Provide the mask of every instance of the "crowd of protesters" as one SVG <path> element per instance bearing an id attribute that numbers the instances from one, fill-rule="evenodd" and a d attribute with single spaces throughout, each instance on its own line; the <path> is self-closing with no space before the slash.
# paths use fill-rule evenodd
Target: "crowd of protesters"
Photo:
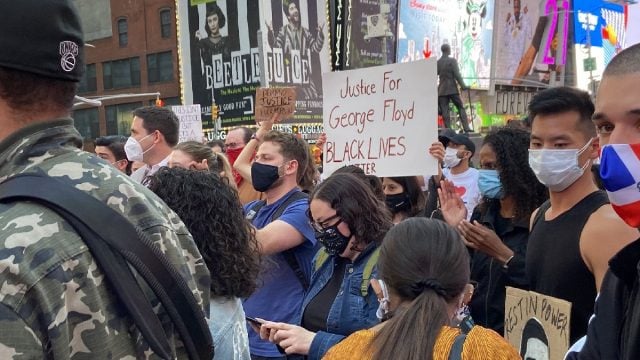
<path id="1" fill-rule="evenodd" d="M 0 358 L 206 358 L 242 360 L 297 359 L 535 359 L 549 349 L 515 348 L 504 339 L 506 286 L 533 291 L 571 302 L 569 359 L 640 359 L 639 241 L 640 211 L 640 44 L 618 53 L 606 68 L 594 103 L 586 92 L 565 86 L 541 90 L 530 100 L 527 126 L 496 128 L 486 134 L 479 149 L 467 135 L 443 130 L 435 143 L 425 145 L 425 154 L 439 161 L 438 174 L 376 177 L 348 165 L 330 174 L 321 174 L 306 142 L 295 135 L 271 130 L 278 117 L 260 123 L 256 132 L 244 126 L 229 131 L 224 142 L 178 142 L 179 121 L 171 109 L 144 106 L 133 111 L 129 136 L 106 136 L 95 140 L 95 155 L 84 152 L 70 116 L 77 83 L 82 76 L 82 32 L 71 2 L 22 0 L 0 17 L 2 33 L 24 35 L 32 50 L 26 58 L 7 34 L 0 41 L 6 48 L 0 55 L 0 214 Z M 18 180 L 35 177 L 74 197 L 70 203 L 54 195 L 46 200 L 31 200 L 28 188 L 13 196 Z M 140 239 L 127 239 L 130 250 L 108 240 L 99 248 L 86 235 L 107 239 L 125 220 Z M 34 13 L 44 24 L 37 31 L 19 21 L 22 13 Z M 97 205 L 104 207 L 98 228 L 87 228 L 82 212 L 95 217 Z M 143 302 L 118 286 L 130 277 Z M 164 279 L 148 275 L 156 271 L 171 277 L 173 286 L 167 289 Z M 115 261 L 103 261 L 102 251 L 119 254 Z M 137 257 L 140 242 L 149 250 L 142 259 Z M 51 54 L 46 41 L 59 43 Z M 478 151 L 477 169 L 470 160 Z M 172 297 L 188 300 L 175 306 Z"/>

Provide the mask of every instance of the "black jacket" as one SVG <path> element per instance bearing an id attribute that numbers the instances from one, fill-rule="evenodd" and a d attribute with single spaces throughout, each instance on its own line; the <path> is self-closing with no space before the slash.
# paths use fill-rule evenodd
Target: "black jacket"
<path id="1" fill-rule="evenodd" d="M 640 358 L 640 297 L 638 293 L 639 289 L 640 269 L 640 238 L 621 250 L 609 262 L 609 270 L 605 276 L 595 306 L 595 315 L 589 323 L 586 342 L 580 352 L 570 352 L 567 356 L 567 360 L 614 359 L 634 360 Z"/>
<path id="2" fill-rule="evenodd" d="M 471 280 L 478 283 L 470 304 L 471 314 L 476 324 L 493 329 L 500 334 L 503 334 L 504 320 L 504 312 L 506 292 L 505 287 L 510 286 L 526 289 L 527 285 L 525 269 L 525 259 L 529 232 L 527 220 L 511 221 L 502 229 L 496 229 L 500 208 L 500 202 L 493 200 L 488 204 L 486 212 L 482 215 L 479 210 L 480 206 L 476 207 L 472 216 L 471 221 L 477 220 L 484 225 L 496 232 L 498 236 L 514 253 L 513 259 L 509 261 L 508 268 L 504 268 L 501 262 L 479 251 L 472 251 L 471 256 Z"/>

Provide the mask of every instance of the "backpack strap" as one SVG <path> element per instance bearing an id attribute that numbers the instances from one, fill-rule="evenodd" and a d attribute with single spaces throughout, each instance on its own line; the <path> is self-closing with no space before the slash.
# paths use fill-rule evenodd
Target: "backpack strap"
<path id="1" fill-rule="evenodd" d="M 149 300 L 144 294 L 131 270 L 132 266 L 153 291 L 171 319 L 188 354 L 190 359 L 211 359 L 213 355 L 213 343 L 204 313 L 198 304 L 192 292 L 176 268 L 146 234 L 139 230 L 122 215 L 99 200 L 57 179 L 41 174 L 19 174 L 0 183 L 0 201 L 5 203 L 28 200 L 38 203 L 54 211 L 69 223 L 83 240 L 103 272 L 113 289 L 144 338 L 154 352 L 164 359 L 171 359 L 171 346 L 161 324 Z"/>
<path id="2" fill-rule="evenodd" d="M 329 256 L 329 255 L 324 249 L 324 247 L 321 247 L 318 251 L 316 255 L 315 265 L 314 267 L 314 271 L 318 271 L 321 266 L 328 260 Z"/>
<path id="3" fill-rule="evenodd" d="M 461 334 L 457 335 L 452 345 L 452 347 L 449 353 L 448 360 L 461 360 L 462 356 L 463 346 L 466 339 L 467 334 L 463 333 L 459 333 Z"/>
<path id="4" fill-rule="evenodd" d="M 380 247 L 377 247 L 373 252 L 369 258 L 368 258 L 363 271 L 363 277 L 361 285 L 361 293 L 364 298 L 368 295 L 368 289 L 370 285 L 370 282 L 374 267 L 376 267 L 379 256 L 380 251 Z"/>
<path id="5" fill-rule="evenodd" d="M 296 257 L 293 248 L 282 251 L 283 257 L 294 273 L 300 282 L 305 292 L 309 287 L 309 282 Z M 270 218 L 269 223 L 280 218 L 286 209 L 293 203 L 300 200 L 309 198 L 308 194 L 301 191 L 296 191 L 291 194 L 279 205 Z M 266 204 L 266 201 L 262 200 L 256 202 L 248 209 L 246 218 L 251 221 Z"/>

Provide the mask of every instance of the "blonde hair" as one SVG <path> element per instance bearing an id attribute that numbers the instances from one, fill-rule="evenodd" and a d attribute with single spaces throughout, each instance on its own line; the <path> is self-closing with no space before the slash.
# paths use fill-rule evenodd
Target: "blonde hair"
<path id="1" fill-rule="evenodd" d="M 197 162 L 201 162 L 206 159 L 209 171 L 219 174 L 222 178 L 227 178 L 229 186 L 236 188 L 236 185 L 234 180 L 230 163 L 226 156 L 215 152 L 208 146 L 195 141 L 187 141 L 177 144 L 174 148 L 174 150 L 179 150 L 189 155 Z"/>

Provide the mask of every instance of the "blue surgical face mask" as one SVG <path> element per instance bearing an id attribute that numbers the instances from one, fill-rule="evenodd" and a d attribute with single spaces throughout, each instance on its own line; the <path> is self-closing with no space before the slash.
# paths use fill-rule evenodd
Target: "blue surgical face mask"
<path id="1" fill-rule="evenodd" d="M 478 186 L 482 196 L 493 199 L 500 199 L 504 196 L 501 182 L 497 170 L 491 170 L 479 169 L 479 175 Z"/>

